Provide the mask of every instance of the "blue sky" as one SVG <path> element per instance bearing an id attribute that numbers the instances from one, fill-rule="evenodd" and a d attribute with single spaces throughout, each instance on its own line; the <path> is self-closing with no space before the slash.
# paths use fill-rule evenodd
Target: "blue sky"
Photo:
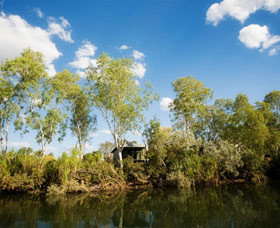
<path id="1" fill-rule="evenodd" d="M 148 121 L 155 115 L 159 118 L 164 126 L 170 126 L 169 113 L 164 107 L 174 96 L 170 83 L 180 77 L 191 75 L 200 80 L 208 87 L 214 90 L 214 98 L 234 98 L 239 93 L 246 93 L 252 103 L 263 99 L 264 95 L 273 90 L 279 90 L 280 74 L 279 54 L 280 48 L 280 19 L 279 14 L 280 0 L 205 0 L 201 1 L 195 0 L 137 0 L 63 1 L 49 1 L 2 0 L 0 6 L 0 60 L 14 57 L 28 46 L 45 54 L 48 71 L 53 74 L 66 68 L 74 73 L 79 72 L 83 75 L 85 67 L 89 64 L 94 64 L 95 59 L 103 52 L 108 52 L 111 56 L 118 57 L 124 56 L 134 58 L 138 65 L 136 72 L 141 87 L 147 79 L 152 82 L 155 91 L 161 96 L 160 101 L 153 104 L 146 115 Z M 98 113 L 98 129 L 87 151 L 97 148 L 99 143 L 109 139 L 106 124 Z M 34 132 L 22 137 L 17 133 L 11 133 L 10 137 L 11 145 L 15 147 L 29 145 L 35 148 L 39 148 L 34 139 Z M 62 143 L 53 142 L 48 149 L 58 155 L 75 144 L 76 140 L 69 133 Z M 141 143 L 141 138 L 131 135 L 130 139 L 136 139 Z"/>

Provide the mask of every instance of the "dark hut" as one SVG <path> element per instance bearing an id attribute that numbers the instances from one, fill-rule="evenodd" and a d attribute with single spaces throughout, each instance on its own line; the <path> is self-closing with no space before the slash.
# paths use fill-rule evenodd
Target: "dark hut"
<path id="1" fill-rule="evenodd" d="M 145 145 L 141 144 L 130 143 L 126 143 L 122 151 L 122 158 L 124 159 L 128 157 L 129 156 L 133 158 L 135 162 L 145 162 L 146 160 L 146 149 Z M 116 146 L 112 151 L 111 153 L 113 153 L 114 161 L 117 161 L 119 158 Z"/>

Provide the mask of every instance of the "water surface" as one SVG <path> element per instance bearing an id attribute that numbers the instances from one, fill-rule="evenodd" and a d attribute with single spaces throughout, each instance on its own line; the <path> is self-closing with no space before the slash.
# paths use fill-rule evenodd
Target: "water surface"
<path id="1" fill-rule="evenodd" d="M 274 182 L 269 184 L 255 185 L 250 185 L 238 184 L 216 187 L 201 187 L 191 191 L 179 191 L 174 189 L 156 190 L 140 190 L 124 193 L 112 194 L 84 195 L 86 194 L 47 197 L 45 196 L 30 196 L 25 194 L 9 195 L 0 195 L 0 227 L 117 227 L 225 227 L 280 227 L 280 184 Z"/>

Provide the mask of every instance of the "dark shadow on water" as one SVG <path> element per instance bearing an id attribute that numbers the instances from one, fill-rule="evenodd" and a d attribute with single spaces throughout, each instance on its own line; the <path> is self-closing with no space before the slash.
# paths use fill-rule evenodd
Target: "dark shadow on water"
<path id="1" fill-rule="evenodd" d="M 279 183 L 274 182 L 269 184 L 255 185 L 249 185 L 239 184 L 216 187 L 199 187 L 192 191 L 188 190 L 180 191 L 174 189 L 141 191 L 133 191 L 125 193 L 121 193 L 56 196 L 31 196 L 23 194 L 11 195 L 0 195 L 0 227 L 117 227 L 225 227 L 280 227 L 280 187 Z"/>

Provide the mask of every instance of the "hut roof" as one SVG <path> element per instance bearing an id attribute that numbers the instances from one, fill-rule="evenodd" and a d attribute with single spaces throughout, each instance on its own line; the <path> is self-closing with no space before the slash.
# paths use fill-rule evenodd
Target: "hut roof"
<path id="1" fill-rule="evenodd" d="M 143 149 L 147 147 L 143 144 L 130 143 L 126 143 L 123 149 L 137 149 L 135 150 L 139 149 Z M 117 150 L 116 146 L 112 151 L 111 153 L 113 153 Z"/>

